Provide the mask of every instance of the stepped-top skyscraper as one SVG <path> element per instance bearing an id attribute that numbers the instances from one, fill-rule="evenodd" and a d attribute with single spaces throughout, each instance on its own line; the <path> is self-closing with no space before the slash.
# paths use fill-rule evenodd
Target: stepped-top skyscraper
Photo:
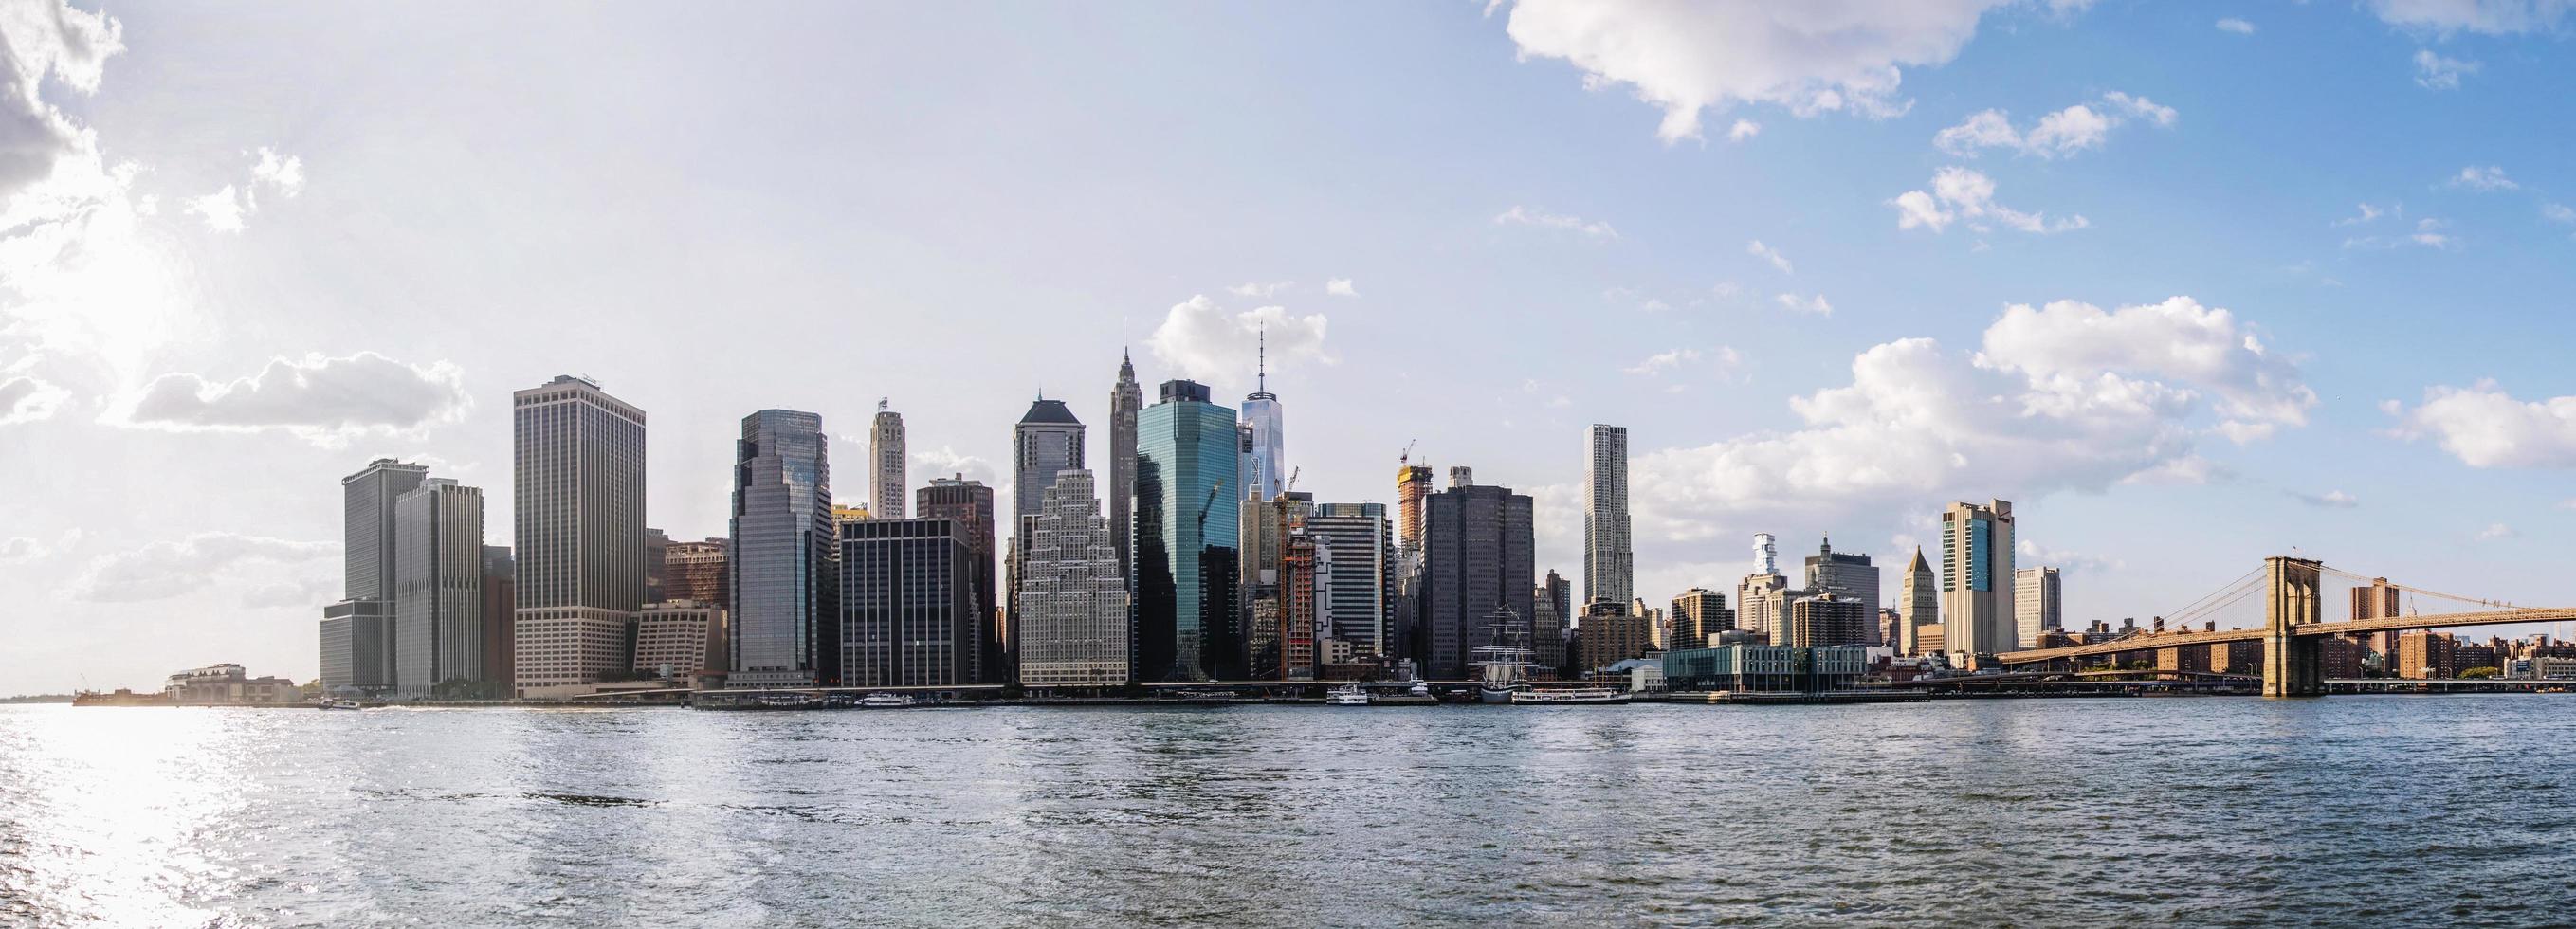
<path id="1" fill-rule="evenodd" d="M 1941 612 L 1945 618 L 1945 651 L 1964 659 L 2016 650 L 2019 646 L 2014 621 L 2014 521 L 2009 501 L 1994 500 L 1983 506 L 1962 502 L 1951 504 L 1942 514 Z"/>
<path id="2" fill-rule="evenodd" d="M 906 517 L 907 451 L 904 424 L 900 414 L 890 410 L 888 400 L 880 399 L 871 427 L 869 505 L 871 518 L 880 519 L 901 519 Z"/>
<path id="3" fill-rule="evenodd" d="M 1267 500 L 1282 493 L 1287 475 L 1284 469 L 1284 428 L 1283 409 L 1276 395 L 1266 390 L 1266 332 L 1260 336 L 1260 346 L 1257 350 L 1256 390 L 1247 396 L 1241 411 L 1241 422 L 1246 429 L 1247 459 L 1242 477 L 1244 499 Z"/>
<path id="4" fill-rule="evenodd" d="M 1021 593 L 1019 681 L 1028 688 L 1115 687 L 1130 681 L 1130 595 L 1120 574 L 1089 470 L 1060 470 L 1044 495 L 1040 514 L 1032 521 L 1032 538 L 1025 552 Z"/>
<path id="5" fill-rule="evenodd" d="M 1234 410 L 1211 403 L 1208 388 L 1194 381 L 1174 380 L 1161 384 L 1160 401 L 1139 413 L 1135 524 L 1137 643 L 1135 673 L 1142 680 L 1203 680 L 1240 670 L 1243 658 L 1236 631 L 1239 525 L 1238 429 Z"/>
<path id="6" fill-rule="evenodd" d="M 628 631 L 645 589 L 646 418 L 644 412 L 601 390 L 594 381 L 567 375 L 513 394 L 514 438 L 515 668 L 518 688 L 595 683 L 604 675 L 629 670 Z"/>
<path id="7" fill-rule="evenodd" d="M 1920 641 L 1927 628 L 1939 622 L 1939 585 L 1918 544 L 1902 579 L 1897 606 L 1899 614 L 1899 654 L 1918 655 L 1942 649 L 1940 643 Z"/>
<path id="8" fill-rule="evenodd" d="M 1624 427 L 1593 424 L 1587 434 L 1587 463 L 1584 493 L 1583 554 L 1583 594 L 1587 602 L 1627 603 L 1634 599 L 1633 552 L 1629 506 L 1628 456 L 1628 433 Z"/>
<path id="9" fill-rule="evenodd" d="M 1063 401 L 1038 397 L 1014 427 L 1014 525 L 1034 519 L 1043 510 L 1043 498 L 1059 471 L 1084 469 L 1085 427 Z"/>
<path id="10" fill-rule="evenodd" d="M 1143 405 L 1143 395 L 1129 355 L 1123 351 L 1117 380 L 1110 397 L 1110 459 L 1108 465 L 1109 484 L 1104 495 L 1108 514 L 1108 527 L 1122 576 L 1132 585 L 1134 576 L 1131 547 L 1138 417 Z"/>
<path id="11" fill-rule="evenodd" d="M 744 686 L 812 686 L 834 682 L 838 655 L 835 601 L 839 583 L 833 567 L 837 522 L 832 512 L 827 443 L 819 414 L 770 408 L 743 418 L 736 450 L 730 524 L 732 622 L 729 629 L 730 684 Z"/>

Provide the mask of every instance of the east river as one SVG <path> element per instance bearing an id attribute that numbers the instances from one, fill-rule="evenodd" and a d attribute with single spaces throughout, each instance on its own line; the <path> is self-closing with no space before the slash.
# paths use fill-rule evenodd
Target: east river
<path id="1" fill-rule="evenodd" d="M 0 924 L 144 926 L 1390 925 L 2013 924 L 2568 924 L 2576 913 L 2576 695 L 2005 700 L 1847 707 L 1004 708 L 764 714 L 680 710 L 380 709 L 354 713 L 304 710 L 0 707 Z"/>

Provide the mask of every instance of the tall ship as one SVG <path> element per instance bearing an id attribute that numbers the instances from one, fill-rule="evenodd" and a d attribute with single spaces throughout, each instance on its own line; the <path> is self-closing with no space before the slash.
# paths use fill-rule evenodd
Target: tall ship
<path id="1" fill-rule="evenodd" d="M 1495 611 L 1495 621 L 1485 627 L 1487 643 L 1470 649 L 1471 665 L 1477 669 L 1479 702 L 1490 704 L 1505 704 L 1515 702 L 1514 695 L 1529 690 L 1530 669 L 1534 666 L 1534 653 L 1529 644 L 1527 630 L 1512 611 L 1503 606 Z"/>

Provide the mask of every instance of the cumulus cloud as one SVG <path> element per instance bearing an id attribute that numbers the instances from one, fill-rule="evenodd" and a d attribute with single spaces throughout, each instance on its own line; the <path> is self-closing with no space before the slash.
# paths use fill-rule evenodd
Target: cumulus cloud
<path id="1" fill-rule="evenodd" d="M 2026 232 L 2047 234 L 2086 228 L 2090 222 L 2080 215 L 2051 219 L 2040 213 L 2022 212 L 1994 202 L 1995 184 L 1986 174 L 1962 167 L 1952 166 L 1941 168 L 1933 178 L 1930 192 L 1911 190 L 1886 202 L 1899 212 L 1899 229 L 1925 228 L 1938 234 L 1954 222 L 1962 222 L 1974 231 L 1985 232 L 1996 224 Z"/>
<path id="2" fill-rule="evenodd" d="M 2468 466 L 2479 468 L 2576 468 L 2576 395 L 2533 401 L 2516 400 L 2493 380 L 2482 380 L 2468 388 L 2436 386 L 2427 389 L 2423 401 L 2410 409 L 2395 399 L 2382 404 L 2382 410 L 2399 419 L 2393 433 L 2408 440 L 2430 439 Z"/>
<path id="3" fill-rule="evenodd" d="M 0 563 L 20 563 L 42 559 L 51 553 L 51 549 L 36 539 L 25 537 L 11 537 L 0 540 Z"/>
<path id="4" fill-rule="evenodd" d="M 1972 36 L 1989 9 L 2016 4 L 2013 0 L 1884 0 L 1862 3 L 1820 3 L 1809 0 L 1778 0 L 1720 3 L 1677 3 L 1664 0 L 1518 0 L 1506 27 L 1522 58 L 1561 58 L 1584 72 L 1587 88 L 1626 86 L 1640 99 L 1664 111 L 1656 134 L 1668 142 L 1701 137 L 1701 113 L 1742 104 L 1776 104 L 1801 117 L 1840 111 L 1884 118 L 1904 112 L 1911 103 L 1898 96 L 1902 67 L 1940 65 L 1952 59 Z M 2054 11 L 2081 7 L 2085 0 L 2048 0 Z"/>
<path id="5" fill-rule="evenodd" d="M 418 367 L 369 351 L 345 357 L 310 354 L 301 359 L 275 358 L 255 376 L 219 382 L 191 373 L 166 374 L 150 382 L 132 402 L 119 424 L 182 431 L 285 431 L 334 448 L 355 435 L 408 433 L 461 419 L 471 404 L 459 368 L 445 361 Z"/>
<path id="6" fill-rule="evenodd" d="M 95 135 L 41 96 L 47 77 L 80 94 L 94 93 L 100 84 L 106 59 L 123 51 L 121 23 L 109 17 L 80 10 L 65 2 L 28 1 L 0 5 L 0 74 L 0 202 L 52 176 L 62 161 L 83 157 L 96 159 Z"/>
<path id="7" fill-rule="evenodd" d="M 67 591 L 73 599 L 92 602 L 137 602 L 171 598 L 214 586 L 248 564 L 294 564 L 337 556 L 342 551 L 338 542 L 304 542 L 222 532 L 201 532 L 181 539 L 151 542 L 139 548 L 100 556 L 71 581 Z"/>
<path id="8" fill-rule="evenodd" d="M 2333 226 L 2340 227 L 2369 224 L 2397 207 L 2385 209 L 2366 202 L 2358 205 L 2357 215 L 2336 221 Z"/>
<path id="9" fill-rule="evenodd" d="M 2253 35 L 2256 31 L 2256 27 L 2248 21 L 2238 18 L 2229 17 L 2217 20 L 2215 26 L 2218 30 L 2239 35 Z"/>
<path id="10" fill-rule="evenodd" d="M 1775 302 L 1793 312 L 1829 316 L 1833 308 L 1822 293 L 1804 297 L 1791 293 L 1780 293 L 1775 298 Z"/>
<path id="11" fill-rule="evenodd" d="M 1254 371 L 1261 338 L 1266 338 L 1269 364 L 1274 370 L 1302 361 L 1333 364 L 1324 347 L 1328 319 L 1322 314 L 1295 316 L 1279 305 L 1238 312 L 1228 310 L 1202 294 L 1173 306 L 1146 343 L 1158 359 L 1179 369 L 1187 377 L 1207 381 L 1244 377 Z"/>
<path id="12" fill-rule="evenodd" d="M 46 419 L 54 415 L 68 399 L 69 393 L 63 389 L 32 376 L 10 376 L 0 373 L 0 426 Z"/>
<path id="13" fill-rule="evenodd" d="M 2517 536 L 2518 532 L 2506 524 L 2498 522 L 2490 524 L 2473 535 L 2474 539 L 2480 541 L 2486 541 L 2509 538 Z"/>
<path id="14" fill-rule="evenodd" d="M 2015 545 L 2022 567 L 2056 567 L 2065 572 L 2118 570 L 2126 566 L 2123 561 L 2064 550 L 2048 548 L 2030 539 L 2022 539 Z"/>
<path id="15" fill-rule="evenodd" d="M 2224 482 L 2236 477 L 2235 470 L 2196 454 L 2171 459 L 2150 468 L 2125 476 L 2118 483 L 2125 486 L 2193 486 Z"/>
<path id="16" fill-rule="evenodd" d="M 1354 282 L 1351 278 L 1334 278 L 1327 281 L 1326 295 L 1340 297 L 1358 297 Z"/>
<path id="17" fill-rule="evenodd" d="M 2476 73 L 2482 67 L 2478 62 L 2443 57 L 2425 48 L 2417 52 L 2413 59 L 2417 71 L 2415 80 L 2420 86 L 2435 90 L 2455 90 L 2459 88 L 2465 75 Z"/>
<path id="18" fill-rule="evenodd" d="M 1524 225 L 1573 231 L 1587 237 L 1606 240 L 1619 239 L 1619 233 L 1607 222 L 1587 220 L 1575 216 L 1552 213 L 1544 210 L 1516 205 L 1494 217 L 1493 222 L 1498 225 Z"/>
<path id="19" fill-rule="evenodd" d="M 1925 337 L 1875 345 L 1853 359 L 1851 382 L 1790 400 L 1802 426 L 1641 456 L 1634 471 L 1641 529 L 1672 539 L 1703 538 L 1716 527 L 1739 528 L 1745 518 L 1786 515 L 1848 518 L 1938 499 L 2029 499 L 2064 490 L 2097 491 L 2130 478 L 2151 480 L 2193 470 L 2205 481 L 2210 467 L 2197 459 L 2196 441 L 2211 434 L 2249 442 L 2282 426 L 2301 424 L 2316 400 L 2289 361 L 2262 345 L 2232 313 L 2179 296 L 2157 304 L 2107 311 L 2075 301 L 2007 308 L 1975 353 L 1958 354 Z"/>
<path id="20" fill-rule="evenodd" d="M 1742 355 L 1730 346 L 1719 346 L 1706 354 L 1695 348 L 1680 348 L 1652 355 L 1636 364 L 1623 368 L 1624 373 L 1657 378 L 1668 371 L 1689 370 L 1713 372 L 1726 379 L 1742 361 Z"/>
<path id="21" fill-rule="evenodd" d="M 1741 142 L 1758 136 L 1762 129 L 1760 123 L 1747 119 L 1736 119 L 1728 130 L 1727 137 L 1730 142 Z"/>
<path id="22" fill-rule="evenodd" d="M 1959 124 L 1941 130 L 1934 136 L 1935 147 L 1954 156 L 1974 158 L 1982 149 L 1999 148 L 2042 158 L 2068 157 L 2084 150 L 2101 148 L 2111 129 L 2134 117 L 2167 128 L 2178 120 L 2178 111 L 2145 98 L 2113 90 L 2089 104 L 2080 103 L 2044 115 L 2026 131 L 2016 128 L 2005 111 L 1990 108 L 1971 115 Z"/>
<path id="23" fill-rule="evenodd" d="M 2553 202 L 2544 202 L 2540 208 L 2543 217 L 2551 221 L 2566 224 L 2576 224 L 2576 208 L 2571 208 L 2564 204 Z"/>
<path id="24" fill-rule="evenodd" d="M 1224 289 L 1229 293 L 1239 296 L 1262 298 L 1270 298 L 1293 287 L 1293 281 L 1277 281 L 1275 282 L 1249 282 L 1228 286 Z"/>
<path id="25" fill-rule="evenodd" d="M 1794 274 L 1792 263 L 1782 254 L 1759 240 L 1751 240 L 1747 246 L 1747 254 L 1762 258 L 1784 274 Z"/>
<path id="26" fill-rule="evenodd" d="M 264 146 L 257 149 L 258 160 L 252 170 L 254 181 L 275 190 L 284 196 L 291 198 L 300 194 L 305 181 L 301 157 L 284 155 Z"/>
<path id="27" fill-rule="evenodd" d="M 2571 0 L 2368 0 L 2367 5 L 2385 22 L 2399 26 L 2445 33 L 2457 31 L 2498 34 L 2548 30 L 2557 27 L 2576 6 Z"/>
<path id="28" fill-rule="evenodd" d="M 2425 216 L 2417 221 L 2411 233 L 2390 236 L 2376 235 L 2349 237 L 2342 243 L 2345 249 L 2366 249 L 2391 248 L 2401 245 L 2412 245 L 2443 250 L 2455 248 L 2459 245 L 2457 238 L 2449 232 L 2450 224 L 2446 219 Z"/>
<path id="29" fill-rule="evenodd" d="M 182 201 L 184 212 L 201 217 L 208 228 L 218 232 L 239 233 L 246 227 L 244 219 L 246 211 L 243 201 L 231 184 L 215 192 L 199 197 L 187 198 Z"/>
<path id="30" fill-rule="evenodd" d="M 2322 494 L 2315 494 L 2291 490 L 2283 493 L 2308 505 L 2325 508 L 2347 509 L 2357 507 L 2360 502 L 2353 496 L 2340 490 L 2332 490 Z"/>
<path id="31" fill-rule="evenodd" d="M 2481 191 L 2518 190 L 2520 185 L 2509 178 L 2500 166 L 2472 166 L 2466 167 L 2445 182 L 2446 186 Z"/>
<path id="32" fill-rule="evenodd" d="M 959 452 L 946 444 L 935 448 L 911 449 L 908 454 L 910 471 L 925 481 L 930 478 L 959 476 L 992 484 L 999 473 L 989 461 L 978 456 Z M 862 446 L 867 445 L 869 440 L 864 436 L 843 436 L 844 440 Z"/>

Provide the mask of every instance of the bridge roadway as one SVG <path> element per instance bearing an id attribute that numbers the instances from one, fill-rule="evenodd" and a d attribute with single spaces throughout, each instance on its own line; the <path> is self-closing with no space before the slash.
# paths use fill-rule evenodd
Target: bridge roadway
<path id="1" fill-rule="evenodd" d="M 2524 623 L 2576 621 L 2576 608 L 2512 608 L 2499 610 L 2391 617 L 2333 623 L 2315 623 L 2292 626 L 2293 636 L 2308 637 Z M 1997 654 L 1996 661 L 2006 665 L 2228 642 L 2262 641 L 2266 631 L 2258 628 L 2144 635 L 2101 643 Z"/>

